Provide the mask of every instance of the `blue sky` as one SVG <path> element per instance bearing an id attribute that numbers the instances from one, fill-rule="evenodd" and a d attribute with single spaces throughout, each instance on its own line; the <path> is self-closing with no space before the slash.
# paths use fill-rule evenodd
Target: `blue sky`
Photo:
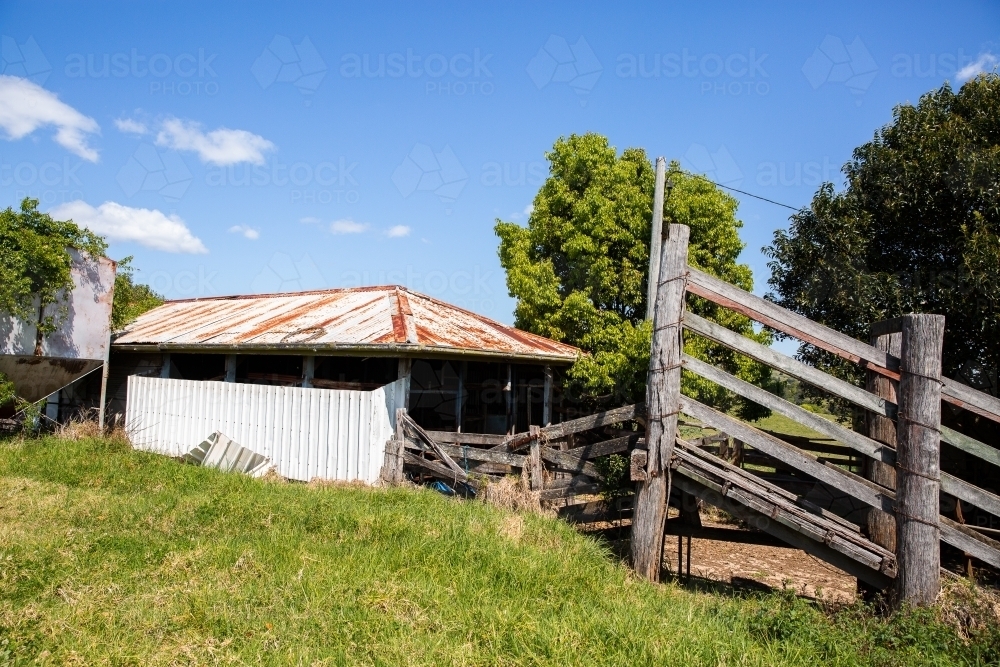
<path id="1" fill-rule="evenodd" d="M 796 207 L 806 204 L 822 179 L 840 183 L 840 166 L 891 117 L 892 108 L 977 68 L 992 69 L 1000 52 L 1000 2 L 683 3 L 662 1 L 629 8 L 604 3 L 443 3 L 430 7 L 382 3 L 26 3 L 0 3 L 2 46 L 0 101 L 0 206 L 15 205 L 25 195 L 41 199 L 43 208 L 87 223 L 110 238 L 112 258 L 134 255 L 140 278 L 171 298 L 396 282 L 509 323 L 513 307 L 496 254 L 495 218 L 526 222 L 526 210 L 546 172 L 544 153 L 559 136 L 590 131 L 604 133 L 618 149 L 637 146 L 729 185 Z M 759 294 L 766 290 L 767 268 L 760 249 L 787 220 L 788 210 L 738 194 L 746 251 Z"/>

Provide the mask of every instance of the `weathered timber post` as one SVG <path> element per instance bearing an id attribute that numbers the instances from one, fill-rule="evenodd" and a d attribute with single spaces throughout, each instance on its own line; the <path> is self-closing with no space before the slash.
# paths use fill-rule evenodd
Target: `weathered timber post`
<path id="1" fill-rule="evenodd" d="M 866 525 L 868 537 L 875 543 L 894 553 L 896 549 L 896 523 L 894 517 L 880 509 L 870 508 L 867 514 Z M 893 448 L 897 446 L 896 423 L 888 417 L 868 412 L 866 418 L 866 423 L 868 436 Z M 896 472 L 893 465 L 865 456 L 865 474 L 868 479 L 892 491 L 896 491 Z M 896 390 L 894 383 L 884 376 L 868 370 L 867 377 L 867 390 L 890 402 L 897 403 Z M 900 357 L 901 333 L 893 333 L 881 335 L 873 335 L 870 342 L 874 347 L 883 350 L 896 357 Z M 875 592 L 859 579 L 858 584 L 862 592 L 868 598 Z"/>
<path id="2" fill-rule="evenodd" d="M 940 537 L 939 520 L 941 383 L 941 365 L 945 317 L 940 315 L 913 314 L 902 317 L 897 425 L 897 463 L 896 526 L 898 573 L 896 580 L 896 604 L 926 605 L 935 601 L 940 589 Z"/>
<path id="3" fill-rule="evenodd" d="M 544 482 L 540 449 L 541 448 L 540 427 L 532 424 L 529 428 L 529 433 L 531 437 L 529 451 L 529 481 L 530 489 L 536 491 L 542 490 Z"/>
<path id="4" fill-rule="evenodd" d="M 398 407 L 395 414 L 396 419 L 394 438 L 389 440 L 386 444 L 382 477 L 385 482 L 392 484 L 400 484 L 404 481 L 403 468 L 403 456 L 405 445 L 405 428 L 403 422 L 406 410 Z"/>
<path id="5" fill-rule="evenodd" d="M 647 448 L 646 479 L 637 483 L 636 501 L 631 534 L 631 558 L 634 569 L 639 576 L 651 581 L 659 581 L 669 487 L 669 462 L 676 436 L 681 375 L 682 334 L 681 319 L 683 314 L 687 271 L 687 255 L 689 228 L 683 225 L 671 224 L 662 250 L 654 314 L 650 366 L 647 376 L 646 411 L 646 440 Z"/>
<path id="6" fill-rule="evenodd" d="M 661 256 L 662 232 L 666 163 L 664 157 L 657 157 L 655 165 L 655 175 L 654 204 L 651 225 L 651 236 L 647 296 L 647 310 L 646 319 L 653 320 L 657 291 L 655 278 L 658 277 Z"/>

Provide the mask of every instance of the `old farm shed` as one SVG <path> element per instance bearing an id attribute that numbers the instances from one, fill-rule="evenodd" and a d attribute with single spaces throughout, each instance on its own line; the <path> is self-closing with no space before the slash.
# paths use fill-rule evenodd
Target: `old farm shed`
<path id="1" fill-rule="evenodd" d="M 492 434 L 512 433 L 567 419 L 559 378 L 579 352 L 576 348 L 516 329 L 402 287 L 386 286 L 261 295 L 247 295 L 170 301 L 144 315 L 117 336 L 112 347 L 108 390 L 110 412 L 130 421 L 136 442 L 175 455 L 226 425 L 229 437 L 249 447 L 274 444 L 268 456 L 286 459 L 290 477 L 376 478 L 397 407 L 406 407 L 411 418 L 428 430 Z M 330 466 L 322 465 L 325 448 L 371 448 L 365 452 L 330 457 Z M 174 433 L 153 437 L 158 425 L 172 423 Z M 310 451 L 277 452 L 283 439 L 290 448 L 308 446 Z M 254 422 L 254 434 L 247 431 L 247 422 Z M 217 411 L 203 413 L 211 403 Z"/>

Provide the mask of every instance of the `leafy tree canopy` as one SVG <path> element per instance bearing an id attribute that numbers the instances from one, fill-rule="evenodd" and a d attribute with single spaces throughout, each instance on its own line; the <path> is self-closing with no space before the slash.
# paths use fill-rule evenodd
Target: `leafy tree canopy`
<path id="1" fill-rule="evenodd" d="M 892 123 L 879 130 L 871 141 L 857 148 L 844 169 L 848 183 L 842 193 L 825 183 L 814 196 L 811 206 L 792 216 L 790 229 L 776 231 L 772 245 L 764 250 L 770 258 L 772 298 L 781 305 L 865 341 L 870 323 L 910 312 L 940 313 L 946 316 L 944 374 L 997 394 L 996 370 L 1000 364 L 1000 98 L 1000 76 L 987 73 L 967 82 L 956 94 L 948 84 L 923 96 L 917 105 L 899 105 L 894 111 Z M 803 359 L 859 382 L 857 369 L 805 344 L 799 349 Z"/>
<path id="2" fill-rule="evenodd" d="M 120 331 L 136 319 L 139 315 L 160 305 L 164 302 L 164 298 L 147 285 L 134 282 L 134 268 L 131 264 L 133 257 L 129 256 L 118 261 L 115 282 L 111 321 L 111 331 Z"/>
<path id="3" fill-rule="evenodd" d="M 612 398 L 624 402 L 644 400 L 652 327 L 645 321 L 648 265 L 654 185 L 654 169 L 643 149 L 629 148 L 619 155 L 605 137 L 593 133 L 560 138 L 549 153 L 550 175 L 536 195 L 527 227 L 497 220 L 495 230 L 500 239 L 499 253 L 511 296 L 516 297 L 515 326 L 577 346 L 587 352 L 569 371 L 570 384 L 583 396 Z M 737 233 L 742 224 L 736 217 L 737 202 L 707 180 L 681 172 L 676 161 L 669 166 L 674 186 L 664 205 L 664 222 L 690 226 L 689 263 L 745 289 L 753 288 L 750 267 L 736 261 L 744 246 Z M 760 384 L 770 382 L 768 369 L 688 333 L 684 347 L 688 353 L 721 366 L 747 380 Z M 685 373 L 683 389 L 690 395 L 724 408 L 738 408 L 749 418 L 762 412 L 711 383 Z M 763 343 L 771 341 L 767 332 L 754 332 L 749 319 L 689 295 L 690 310 Z"/>

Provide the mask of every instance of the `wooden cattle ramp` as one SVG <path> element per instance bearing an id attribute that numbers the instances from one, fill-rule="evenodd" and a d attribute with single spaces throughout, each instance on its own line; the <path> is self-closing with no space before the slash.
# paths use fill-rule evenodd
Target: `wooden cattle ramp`
<path id="1" fill-rule="evenodd" d="M 686 531 L 667 524 L 667 504 L 671 498 L 698 498 L 741 519 L 753 527 L 852 574 L 870 589 L 887 590 L 895 602 L 922 604 L 935 600 L 940 587 L 940 542 L 954 546 L 968 557 L 1000 569 L 1000 543 L 975 528 L 940 513 L 942 495 L 1000 518 L 1000 496 L 940 469 L 941 442 L 992 466 L 1000 466 L 1000 450 L 941 425 L 941 401 L 1000 423 L 1000 400 L 941 375 L 944 316 L 916 314 L 873 324 L 870 343 L 859 341 L 785 309 L 687 265 L 688 227 L 671 224 L 659 250 L 654 246 L 656 283 L 652 349 L 645 404 L 626 406 L 558 424 L 531 427 L 528 432 L 504 436 L 426 432 L 402 410 L 397 414 L 396 436 L 387 446 L 383 477 L 390 482 L 403 480 L 404 468 L 474 490 L 507 474 L 521 475 L 544 502 L 562 503 L 591 500 L 601 489 L 602 474 L 594 459 L 627 452 L 635 491 L 630 540 L 631 562 L 638 575 L 656 581 L 661 575 L 665 533 L 682 534 Z M 815 414 L 683 352 L 684 335 L 698 335 L 863 409 L 867 417 L 863 433 Z M 687 295 L 697 296 L 861 366 L 870 375 L 866 388 L 854 386 L 687 311 Z M 800 441 L 776 436 L 680 393 L 682 369 L 698 375 L 829 438 L 825 451 L 848 451 L 850 458 L 818 456 Z M 776 469 L 791 471 L 799 485 L 782 487 L 758 471 L 738 467 L 679 437 L 678 425 L 682 414 L 684 423 L 696 423 L 726 436 L 703 438 L 701 444 L 732 438 L 740 443 L 740 455 L 771 462 Z M 862 518 L 817 505 L 800 488 L 804 485 L 852 501 Z"/>

